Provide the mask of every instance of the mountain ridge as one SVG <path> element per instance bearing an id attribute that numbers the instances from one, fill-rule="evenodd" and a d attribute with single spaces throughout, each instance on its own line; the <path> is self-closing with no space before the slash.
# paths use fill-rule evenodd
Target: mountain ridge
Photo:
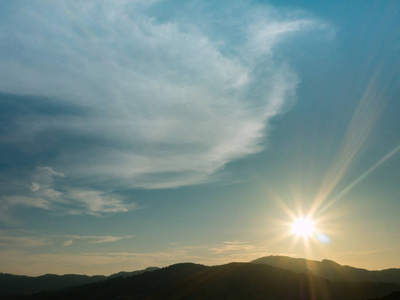
<path id="1" fill-rule="evenodd" d="M 24 300 L 39 299 L 56 300 L 89 299 L 227 299 L 303 299 L 357 300 L 376 299 L 389 295 L 396 295 L 400 288 L 400 281 L 396 281 L 400 269 L 388 269 L 380 271 L 371 271 L 342 265 L 330 260 L 315 261 L 302 258 L 296 258 L 284 256 L 270 256 L 257 259 L 248 263 L 239 263 L 235 262 L 216 266 L 208 266 L 192 263 L 181 263 L 162 268 L 151 267 L 143 270 L 128 272 L 118 272 L 109 276 L 61 275 L 48 274 L 36 277 L 20 276 L 0 273 L 0 299 Z M 32 289 L 32 283 L 26 283 L 29 279 L 36 280 L 40 279 L 42 284 L 47 280 L 47 285 L 39 289 Z M 13 284 L 3 279 L 8 277 L 15 278 L 25 279 Z M 68 284 L 61 286 L 53 283 L 61 279 L 69 279 Z M 80 279 L 80 283 L 71 284 L 72 280 Z M 376 280 L 368 281 L 363 280 L 365 276 Z M 8 291 L 1 290 L 4 286 L 13 289 Z M 379 281 L 383 278 L 388 280 Z"/>
<path id="2" fill-rule="evenodd" d="M 285 256 L 267 256 L 251 261 L 254 264 L 263 264 L 286 269 L 298 273 L 303 273 L 309 271 L 313 274 L 332 281 L 339 281 L 343 280 L 348 281 L 354 281 L 385 282 L 395 282 L 400 283 L 400 269 L 394 268 L 379 270 L 369 270 L 345 265 L 341 265 L 331 260 L 325 259 L 321 261 L 309 260 L 302 258 L 296 258 Z"/>
<path id="3" fill-rule="evenodd" d="M 149 267 L 143 270 L 138 270 L 130 272 L 123 271 L 106 276 L 102 275 L 95 275 L 91 276 L 78 274 L 66 274 L 62 275 L 52 274 L 46 274 L 38 276 L 15 275 L 6 273 L 0 273 L 0 294 L 11 294 L 15 293 L 24 294 L 28 294 L 51 290 L 56 291 L 81 285 L 99 282 L 112 278 L 134 276 L 145 272 L 149 272 L 159 269 L 156 267 Z"/>
<path id="4" fill-rule="evenodd" d="M 241 299 L 269 299 L 290 300 L 311 299 L 350 300 L 366 300 L 372 297 L 380 297 L 400 290 L 400 284 L 390 283 L 345 282 L 333 282 L 309 273 L 299 273 L 266 265 L 247 263 L 232 263 L 216 266 L 207 266 L 190 263 L 183 263 L 173 265 L 150 272 L 146 272 L 136 276 L 111 278 L 101 282 L 81 286 L 58 292 L 36 294 L 22 298 L 13 298 L 20 300 L 30 299 L 62 300 L 83 299 L 87 300 L 140 299 L 228 299 L 232 300 Z"/>

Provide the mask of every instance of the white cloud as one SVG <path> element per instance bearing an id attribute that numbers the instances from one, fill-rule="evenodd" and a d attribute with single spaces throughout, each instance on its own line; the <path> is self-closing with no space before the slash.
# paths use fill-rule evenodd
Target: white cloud
<path id="1" fill-rule="evenodd" d="M 4 235 L 0 235 L 0 247 L 19 247 L 17 248 L 24 247 L 37 247 L 49 245 L 49 240 L 45 238 L 25 237 L 17 237 Z"/>
<path id="2" fill-rule="evenodd" d="M 91 244 L 97 244 L 115 242 L 124 239 L 132 238 L 133 236 L 134 235 L 124 236 L 89 236 L 71 235 L 67 235 L 66 238 L 70 238 L 62 244 L 65 246 L 68 246 L 72 244 L 74 240 L 86 240 Z"/>
<path id="3" fill-rule="evenodd" d="M 95 214 L 122 212 L 135 208 L 107 191 L 123 188 L 169 188 L 204 183 L 215 179 L 211 177 L 229 162 L 260 151 L 271 118 L 283 112 L 295 97 L 295 89 L 299 81 L 295 73 L 274 57 L 274 49 L 281 40 L 294 33 L 318 27 L 319 23 L 306 15 L 280 13 L 269 6 L 255 12 L 247 5 L 240 12 L 244 22 L 226 18 L 224 26 L 231 31 L 223 35 L 221 28 L 201 25 L 209 22 L 205 13 L 202 23 L 197 15 L 190 23 L 190 13 L 178 22 L 172 17 L 162 21 L 147 10 L 157 1 L 145 5 L 142 1 L 95 1 L 75 2 L 68 1 L 16 2 L 1 26 L 0 46 L 6 49 L 0 59 L 0 92 L 38 97 L 52 103 L 67 105 L 82 110 L 82 114 L 62 114 L 56 117 L 50 114 L 37 113 L 14 117 L 12 131 L 0 136 L 0 143 L 15 145 L 23 143 L 50 149 L 57 155 L 42 157 L 36 164 L 42 167 L 44 159 L 49 167 L 41 168 L 29 184 L 31 193 L 7 195 L 6 202 L 47 209 L 68 206 L 73 200 L 79 208 L 68 212 Z M 237 39 L 231 32 L 241 32 L 241 37 Z M 79 182 L 79 187 L 72 187 L 74 182 Z"/>
<path id="4" fill-rule="evenodd" d="M 94 244 L 111 243 L 119 241 L 125 239 L 129 239 L 135 237 L 132 235 L 120 236 L 104 235 L 106 236 L 96 235 L 48 235 L 36 236 L 33 232 L 17 230 L 0 230 L 0 247 L 7 249 L 18 249 L 28 247 L 36 247 L 54 245 L 60 244 L 60 241 L 64 240 L 61 244 L 64 246 L 68 246 L 72 245 L 75 241 L 79 240 L 84 242 L 88 244 Z"/>
<path id="5" fill-rule="evenodd" d="M 29 275 L 41 275 L 48 272 L 60 274 L 73 273 L 83 273 L 91 275 L 98 274 L 108 274 L 124 270 L 131 271 L 145 268 L 151 266 L 165 266 L 181 262 L 190 262 L 208 265 L 217 265 L 232 262 L 248 262 L 257 258 L 273 254 L 266 248 L 255 243 L 243 241 L 231 241 L 210 245 L 180 245 L 171 242 L 168 247 L 160 251 L 148 251 L 142 252 L 131 250 L 126 252 L 118 246 L 109 252 L 97 252 L 97 249 L 105 249 L 98 244 L 110 243 L 133 238 L 133 235 L 120 236 L 82 235 L 48 235 L 36 236 L 34 232 L 9 230 L 0 231 L 0 262 L 4 272 Z M 35 247 L 35 252 L 28 252 L 31 247 Z"/>
<path id="6" fill-rule="evenodd" d="M 68 197 L 78 202 L 78 206 L 80 206 L 83 211 L 89 214 L 96 215 L 107 213 L 115 213 L 126 212 L 130 210 L 138 209 L 137 205 L 134 203 L 129 204 L 125 203 L 120 199 L 113 195 L 108 195 L 101 191 L 95 190 L 84 190 L 70 189 L 68 192 Z M 75 209 L 74 212 L 78 212 Z"/>
<path id="7" fill-rule="evenodd" d="M 3 201 L 0 207 L 3 212 L 15 206 L 20 206 L 50 210 L 60 211 L 69 214 L 88 214 L 98 216 L 105 214 L 125 212 L 140 208 L 134 203 L 127 203 L 117 196 L 103 191 L 89 188 L 79 188 L 62 185 L 57 183 L 57 177 L 65 177 L 63 173 L 56 172 L 51 167 L 39 167 L 34 170 L 28 180 L 31 180 L 31 183 L 27 182 L 19 188 L 18 193 L 21 195 L 3 196 Z"/>
<path id="8" fill-rule="evenodd" d="M 217 255 L 206 245 L 198 246 L 180 246 L 172 247 L 163 251 L 143 252 L 101 252 L 71 253 L 67 252 L 51 253 L 38 253 L 34 254 L 23 251 L 0 251 L 0 264 L 2 265 L 3 271 L 18 274 L 41 275 L 48 272 L 59 274 L 75 273 L 82 273 L 90 275 L 101 274 L 110 274 L 123 270 L 130 271 L 143 269 L 152 266 L 162 267 L 177 263 L 186 262 L 198 263 L 208 265 L 218 265 L 233 262 L 248 262 L 263 256 L 272 254 L 261 247 L 254 246 L 251 251 L 244 249 L 236 251 L 221 253 Z M 9 261 L 13 261 L 12 265 Z"/>
<path id="9" fill-rule="evenodd" d="M 70 239 L 66 241 L 63 243 L 63 246 L 68 246 L 72 245 L 73 241 L 73 239 Z"/>
<path id="10" fill-rule="evenodd" d="M 243 256 L 246 260 L 245 261 L 251 260 L 252 256 L 256 258 L 270 254 L 270 252 L 267 248 L 254 245 L 244 241 L 232 241 L 230 242 L 225 242 L 221 245 L 214 246 L 209 249 L 213 254 L 219 255 L 223 255 L 227 257 L 231 258 L 235 257 L 237 259 Z"/>

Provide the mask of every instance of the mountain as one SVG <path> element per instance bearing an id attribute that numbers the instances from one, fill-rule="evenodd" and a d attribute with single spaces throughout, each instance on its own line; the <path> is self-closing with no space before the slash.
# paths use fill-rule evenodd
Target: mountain
<path id="1" fill-rule="evenodd" d="M 224 265 L 211 267 L 189 263 L 178 264 L 150 272 L 146 272 L 135 276 L 112 278 L 104 281 L 57 292 L 40 293 L 29 296 L 9 298 L 10 299 L 43 299 L 48 300 L 55 299 L 59 300 L 82 299 L 94 300 L 121 299 L 166 299 L 229 299 L 233 300 L 240 299 L 276 299 L 283 300 L 287 299 L 296 300 L 304 299 L 355 300 L 365 300 L 372 297 L 380 297 L 400 289 L 400 285 L 392 283 L 342 282 L 332 282 L 309 273 L 300 274 L 291 271 L 260 264 L 244 263 L 232 263 Z"/>
<path id="2" fill-rule="evenodd" d="M 75 286 L 92 283 L 104 280 L 108 277 L 102 276 L 97 276 L 75 275 L 72 274 L 59 276 L 61 275 L 48 274 L 41 276 L 35 277 L 23 276 L 8 274 L 0 273 L 0 294 L 16 293 L 27 294 L 47 290 L 59 290 L 68 287 Z"/>
<path id="3" fill-rule="evenodd" d="M 129 272 L 121 272 L 113 274 L 107 277 L 101 275 L 91 276 L 70 274 L 68 275 L 62 275 L 48 274 L 36 277 L 23 276 L 0 273 L 0 295 L 9 294 L 27 294 L 36 293 L 42 291 L 48 291 L 50 290 L 55 291 L 76 286 L 98 282 L 106 280 L 107 278 L 126 277 L 141 274 L 141 273 L 154 271 L 159 268 L 153 267 L 146 268 L 148 269 Z"/>
<path id="4" fill-rule="evenodd" d="M 399 299 L 400 283 L 398 279 L 398 269 L 392 269 L 380 271 L 371 271 L 340 265 L 330 260 L 316 261 L 279 256 L 262 257 L 250 263 L 232 263 L 213 267 L 189 263 L 174 265 L 160 269 L 154 267 L 139 271 L 129 272 L 119 272 L 108 277 L 102 276 L 68 275 L 47 275 L 36 277 L 19 276 L 7 274 L 0 274 L 0 299 L 14 300 L 53 299 L 67 300 L 74 299 L 111 299 L 209 299 L 295 299 L 364 300 L 368 299 L 379 300 L 389 300 Z"/>
<path id="5" fill-rule="evenodd" d="M 395 282 L 400 283 L 400 269 L 389 269 L 378 271 L 371 271 L 364 269 L 356 268 L 348 266 L 343 266 L 333 261 L 329 260 L 316 261 L 299 258 L 295 258 L 284 256 L 270 256 L 257 259 L 251 262 L 254 264 L 261 264 L 286 269 L 298 273 L 310 272 L 313 274 L 332 281 L 339 281 L 343 280 L 348 281 L 352 281 L 387 282 Z"/>
<path id="6" fill-rule="evenodd" d="M 399 300 L 400 298 L 400 291 L 397 291 L 383 297 L 374 298 L 368 299 L 371 300 Z"/>
<path id="7" fill-rule="evenodd" d="M 111 274 L 113 275 L 108 276 L 108 278 L 123 277 L 125 278 L 129 276 L 137 275 L 141 274 L 145 272 L 150 272 L 160 269 L 157 267 L 149 267 L 143 270 L 134 271 L 130 272 L 122 271 L 117 273 Z"/>

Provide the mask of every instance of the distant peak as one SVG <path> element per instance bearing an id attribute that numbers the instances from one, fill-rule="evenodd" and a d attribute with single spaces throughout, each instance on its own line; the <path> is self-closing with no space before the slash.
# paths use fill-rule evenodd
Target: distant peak
<path id="1" fill-rule="evenodd" d="M 342 266 L 334 261 L 326 259 L 323 259 L 321 262 L 321 263 L 326 264 L 327 264 L 340 266 Z"/>

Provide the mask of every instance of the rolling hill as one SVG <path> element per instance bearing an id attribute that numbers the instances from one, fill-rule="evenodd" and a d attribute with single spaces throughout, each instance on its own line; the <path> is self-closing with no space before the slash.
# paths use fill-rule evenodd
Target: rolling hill
<path id="1" fill-rule="evenodd" d="M 150 267 L 143 270 L 139 270 L 131 272 L 121 272 L 113 274 L 107 277 L 101 275 L 91 276 L 71 274 L 63 275 L 48 274 L 36 277 L 22 276 L 18 275 L 6 274 L 0 273 L 0 294 L 30 294 L 48 290 L 56 291 L 77 286 L 103 281 L 109 278 L 125 277 L 135 275 L 141 274 L 145 272 L 149 272 L 159 269 L 155 267 Z"/>
<path id="2" fill-rule="evenodd" d="M 295 258 L 284 256 L 269 256 L 257 259 L 251 262 L 254 264 L 262 264 L 285 269 L 298 273 L 310 272 L 313 274 L 332 281 L 356 281 L 360 282 L 364 281 L 375 282 L 395 282 L 400 283 L 400 269 L 389 269 L 378 271 L 373 271 L 347 266 L 343 266 L 333 261 L 329 260 L 316 261 L 299 258 Z"/>
<path id="3" fill-rule="evenodd" d="M 397 278 L 399 269 L 392 269 L 380 271 L 371 271 L 340 265 L 330 260 L 316 261 L 279 256 L 262 257 L 249 263 L 233 263 L 217 266 L 208 266 L 190 263 L 177 264 L 162 268 L 149 268 L 144 270 L 131 272 L 119 272 L 108 277 L 102 276 L 66 275 L 62 276 L 54 275 L 47 275 L 36 277 L 17 276 L 8 274 L 0 274 L 1 299 L 15 300 L 52 299 L 62 300 L 83 299 L 101 300 L 124 299 L 231 299 L 292 299 L 362 300 L 373 299 L 396 299 L 400 290 L 400 282 Z"/>
<path id="4" fill-rule="evenodd" d="M 391 283 L 349 282 L 345 281 L 339 282 L 332 282 L 309 273 L 300 274 L 291 271 L 260 264 L 246 263 L 232 263 L 224 265 L 211 267 L 189 263 L 174 265 L 150 272 L 144 273 L 134 276 L 112 278 L 104 281 L 57 292 L 44 292 L 28 296 L 9 298 L 10 299 L 57 299 L 61 300 L 80 299 L 102 300 L 111 299 L 225 299 L 271 299 L 282 300 L 289 299 L 293 300 L 308 299 L 350 300 L 364 300 L 374 297 L 380 297 L 400 289 L 400 284 Z"/>

